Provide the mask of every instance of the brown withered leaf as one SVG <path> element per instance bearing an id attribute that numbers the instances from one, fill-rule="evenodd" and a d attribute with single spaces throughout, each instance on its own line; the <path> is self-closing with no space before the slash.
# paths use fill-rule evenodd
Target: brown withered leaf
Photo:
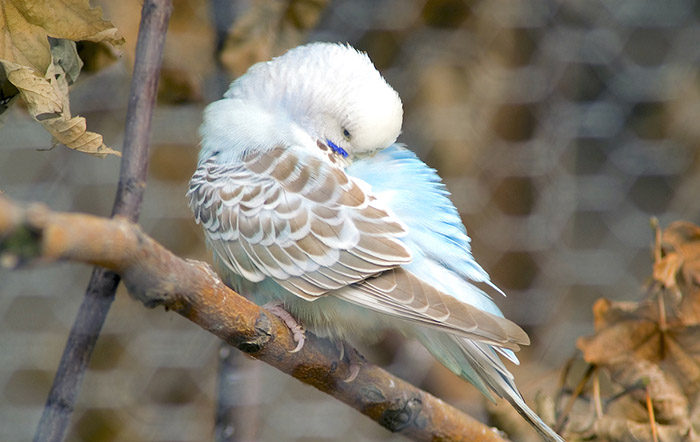
<path id="1" fill-rule="evenodd" d="M 242 75 L 253 64 L 281 54 L 290 48 L 301 44 L 305 39 L 308 32 L 318 21 L 329 0 L 256 0 L 246 12 L 231 27 L 230 31 L 220 55 L 221 63 L 235 76 Z"/>
<path id="2" fill-rule="evenodd" d="M 63 100 L 60 95 L 58 87 L 52 84 L 50 80 L 39 76 L 29 67 L 6 61 L 0 61 L 4 69 L 8 79 L 19 91 L 29 109 L 31 114 L 39 121 L 59 115 L 63 112 Z"/>
<path id="3" fill-rule="evenodd" d="M 658 317 L 658 309 L 656 304 L 648 301 L 638 302 L 613 302 L 606 299 L 598 299 L 593 307 L 594 319 L 594 326 L 596 331 L 598 331 L 626 320 L 643 320 L 656 321 Z"/>
<path id="4" fill-rule="evenodd" d="M 586 411 L 570 417 L 572 434 L 604 440 L 653 440 L 647 407 L 647 397 L 652 408 L 661 441 L 695 441 L 699 439 L 695 431 L 700 424 L 700 227 L 686 222 L 677 222 L 670 225 L 661 236 L 657 234 L 656 255 L 648 299 L 638 302 L 614 302 L 603 299 L 597 301 L 593 307 L 595 335 L 580 338 L 577 343 L 586 362 L 595 365 L 597 373 L 609 377 L 610 382 L 604 395 L 598 383 L 581 394 L 595 399 L 597 413 Z"/>
<path id="5" fill-rule="evenodd" d="M 652 442 L 654 441 L 650 424 L 638 422 L 622 418 L 603 416 L 595 421 L 592 433 L 595 437 L 595 440 L 606 440 L 618 442 Z M 676 425 L 656 425 L 659 436 L 659 440 L 666 442 L 684 442 L 689 440 L 688 437 L 692 433 L 692 429 L 686 426 Z"/>
<path id="6" fill-rule="evenodd" d="M 690 392 L 700 388 L 700 326 L 689 326 L 679 319 L 671 317 L 665 329 L 660 327 L 657 303 L 645 301 L 639 303 L 625 302 L 614 303 L 608 300 L 602 299 L 596 302 L 594 309 L 596 335 L 578 338 L 577 345 L 582 352 L 587 363 L 603 366 L 614 367 L 618 365 L 633 364 L 643 361 L 664 365 L 664 369 L 676 374 L 684 389 Z"/>
<path id="7" fill-rule="evenodd" d="M 26 102 L 29 113 L 51 133 L 55 141 L 73 149 L 100 156 L 119 153 L 105 146 L 100 135 L 87 131 L 84 118 L 71 116 L 68 95 L 68 85 L 76 79 L 82 67 L 73 40 L 104 41 L 117 46 L 124 43 L 117 30 L 110 22 L 103 20 L 100 8 L 91 8 L 88 0 L 0 0 L 0 104 L 0 112 L 4 111 L 14 96 L 18 95 Z"/>
<path id="8" fill-rule="evenodd" d="M 664 287 L 673 289 L 677 288 L 676 277 L 683 263 L 683 258 L 677 253 L 673 252 L 661 258 L 661 259 L 654 263 L 653 268 L 653 279 L 661 283 Z"/>
<path id="9" fill-rule="evenodd" d="M 654 308 L 650 303 L 612 302 L 605 299 L 599 299 L 593 307 L 596 335 L 578 338 L 577 346 L 583 353 L 584 358 L 588 363 L 597 365 L 614 364 L 620 363 L 633 355 L 638 358 L 658 360 L 660 356 L 662 339 L 658 325 L 655 319 Z"/>
<path id="10" fill-rule="evenodd" d="M 689 325 L 700 324 L 700 227 L 686 221 L 678 221 L 673 223 L 663 232 L 661 248 L 664 255 L 654 264 L 653 278 L 673 293 L 677 292 L 681 295 L 672 307 L 676 310 L 678 318 L 683 324 Z"/>
<path id="11" fill-rule="evenodd" d="M 667 288 L 676 287 L 675 277 L 680 271 L 687 281 L 699 282 L 700 258 L 700 227 L 686 221 L 678 221 L 671 224 L 662 234 L 661 247 L 663 255 L 654 265 L 653 277 Z"/>
<path id="12" fill-rule="evenodd" d="M 679 321 L 687 325 L 693 325 L 700 324 L 700 227 L 685 221 L 678 221 L 673 223 L 664 231 L 662 245 L 664 256 L 660 261 L 671 260 L 676 262 L 675 274 L 676 278 L 674 288 L 681 293 L 679 301 L 674 306 Z"/>
<path id="13" fill-rule="evenodd" d="M 659 422 L 670 424 L 688 425 L 688 400 L 683 390 L 674 376 L 664 371 L 660 365 L 641 359 L 634 359 L 624 364 L 620 364 L 614 367 L 611 374 L 614 381 L 621 385 L 629 386 L 646 384 L 646 389 L 631 389 L 629 394 L 641 403 L 645 402 L 647 391 L 651 397 L 656 419 Z"/>
<path id="14" fill-rule="evenodd" d="M 110 154 L 121 156 L 121 153 L 110 148 L 104 145 L 102 136 L 96 133 L 87 131 L 87 124 L 85 118 L 81 117 L 73 117 L 67 120 L 59 118 L 43 121 L 42 124 L 54 137 L 56 141 L 72 149 L 104 157 L 105 155 Z"/>
<path id="15" fill-rule="evenodd" d="M 682 288 L 683 297 L 680 300 L 680 304 L 676 307 L 678 319 L 684 324 L 688 326 L 693 326 L 700 325 L 700 288 L 695 283 L 691 283 Z"/>
<path id="16" fill-rule="evenodd" d="M 669 373 L 673 374 L 688 395 L 694 394 L 700 390 L 700 326 L 685 326 L 684 328 L 676 329 L 670 331 L 665 334 L 664 345 L 664 353 L 665 359 L 663 366 Z"/>
<path id="17" fill-rule="evenodd" d="M 28 67 L 5 61 L 0 61 L 10 82 L 17 87 L 21 96 L 27 104 L 27 108 L 31 115 L 59 142 L 72 149 L 100 156 L 104 156 L 108 154 L 121 155 L 118 151 L 115 151 L 104 145 L 101 135 L 86 130 L 86 122 L 84 118 L 71 116 L 68 98 L 68 86 L 65 74 L 60 66 L 54 64 L 50 65 L 46 77 L 39 76 L 34 70 Z"/>
<path id="18" fill-rule="evenodd" d="M 117 29 L 109 22 L 102 19 L 101 8 L 91 8 L 88 0 L 0 0 L 0 60 L 9 62 L 31 68 L 43 76 L 47 71 L 52 62 L 48 37 L 71 40 L 105 41 L 117 46 L 123 44 L 123 40 L 119 35 Z"/>

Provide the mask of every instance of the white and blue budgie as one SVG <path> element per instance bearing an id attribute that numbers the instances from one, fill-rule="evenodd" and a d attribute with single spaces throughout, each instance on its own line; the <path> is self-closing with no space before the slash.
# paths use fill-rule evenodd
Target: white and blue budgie
<path id="1" fill-rule="evenodd" d="M 563 441 L 526 404 L 498 354 L 518 363 L 513 351 L 530 342 L 524 330 L 505 318 L 483 288 L 496 288 L 471 254 L 469 238 L 439 176 L 403 146 L 394 144 L 401 130 L 403 111 L 399 95 L 389 86 L 366 55 L 345 44 L 313 43 L 293 49 L 274 60 L 257 64 L 231 85 L 224 98 L 207 106 L 201 131 L 202 143 L 198 166 L 187 193 L 197 221 L 201 224 L 224 280 L 235 290 L 252 297 L 259 305 L 276 303 L 316 334 L 350 342 L 376 340 L 383 330 L 394 329 L 419 340 L 443 364 L 492 399 L 491 391 L 506 399 L 548 440 Z"/>

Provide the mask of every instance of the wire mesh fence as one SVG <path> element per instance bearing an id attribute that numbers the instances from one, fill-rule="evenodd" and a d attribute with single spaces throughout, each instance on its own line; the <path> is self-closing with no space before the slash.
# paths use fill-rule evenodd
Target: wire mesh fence
<path id="1" fill-rule="evenodd" d="M 497 301 L 506 315 L 530 331 L 534 345 L 523 352 L 524 365 L 513 369 L 524 392 L 556 387 L 542 373 L 559 368 L 575 351 L 575 338 L 591 332 L 591 305 L 596 298 L 635 299 L 650 271 L 651 215 L 665 225 L 677 219 L 700 221 L 697 149 L 700 132 L 700 5 L 692 1 L 595 0 L 579 1 L 339 0 L 330 2 L 310 36 L 311 40 L 344 41 L 366 51 L 403 99 L 405 116 L 401 140 L 443 176 L 473 240 L 474 255 L 509 297 Z M 213 437 L 218 341 L 179 317 L 162 311 L 147 311 L 120 292 L 106 325 L 81 392 L 69 439 L 77 441 L 198 441 Z M 199 228 L 193 221 L 183 194 L 196 161 L 200 115 L 205 103 L 217 98 L 227 81 L 213 59 L 217 38 L 213 9 L 220 20 L 224 2 L 176 1 L 161 85 L 161 104 L 155 113 L 150 176 L 141 223 L 146 231 L 180 256 L 209 260 Z M 91 269 L 78 265 L 60 264 L 18 272 L 0 271 L 0 440 L 30 440 Z M 0 190 L 13 199 L 46 201 L 53 209 L 109 215 L 119 166 L 115 158 L 100 160 L 58 147 L 45 153 L 51 139 L 20 109 L 11 109 L 0 132 Z M 394 437 L 348 408 L 257 363 L 243 359 L 235 404 L 250 416 L 240 432 L 256 440 L 351 440 L 390 440 Z M 119 149 L 128 94 L 130 65 L 128 55 L 105 68 L 83 75 L 70 92 L 74 113 L 86 116 L 90 129 L 105 135 L 107 144 Z M 370 359 L 474 413 L 482 413 L 482 398 L 469 387 L 435 364 L 421 347 L 389 335 L 384 345 L 363 349 Z M 128 37 L 138 24 L 138 1 L 104 3 L 105 13 Z M 223 15 L 235 17 L 259 2 L 239 2 Z"/>

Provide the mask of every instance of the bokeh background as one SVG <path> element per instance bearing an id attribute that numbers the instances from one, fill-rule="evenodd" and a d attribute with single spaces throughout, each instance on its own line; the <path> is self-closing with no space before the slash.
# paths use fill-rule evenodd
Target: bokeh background
<path id="1" fill-rule="evenodd" d="M 234 74 L 257 57 L 265 57 L 307 40 L 346 41 L 367 52 L 404 101 L 405 119 L 401 140 L 444 177 L 473 240 L 474 255 L 509 297 L 498 300 L 503 312 L 530 332 L 534 344 L 521 352 L 522 366 L 512 368 L 526 397 L 558 390 L 558 372 L 576 352 L 575 338 L 592 333 L 591 305 L 597 298 L 640 299 L 651 270 L 652 215 L 664 226 L 680 218 L 700 223 L 698 144 L 700 132 L 700 4 L 690 0 L 533 0 L 527 1 L 395 0 L 273 1 L 175 0 L 153 130 L 149 180 L 141 222 L 143 229 L 180 256 L 210 261 L 199 227 L 194 224 L 184 196 L 196 162 L 199 123 L 204 106 L 219 97 Z M 68 436 L 69 441 L 200 441 L 212 439 L 220 348 L 218 340 L 173 313 L 145 309 L 120 289 L 91 363 Z M 31 440 L 91 268 L 64 263 L 15 272 L 0 270 L 0 441 Z M 50 151 L 50 137 L 18 106 L 13 106 L 0 129 L 0 190 L 11 198 L 45 202 L 55 209 L 110 215 L 119 168 L 118 158 L 97 159 L 59 146 Z M 347 407 L 255 361 L 237 357 L 241 370 L 229 381 L 234 393 L 227 400 L 239 408 L 246 424 L 236 429 L 243 440 L 275 441 L 400 440 Z M 128 40 L 122 55 L 116 59 L 102 46 L 79 45 L 87 67 L 71 91 L 72 113 L 87 117 L 89 130 L 103 134 L 109 147 L 121 148 L 140 1 L 96 2 Z M 484 401 L 476 391 L 435 363 L 420 346 L 389 334 L 383 344 L 362 350 L 369 359 L 485 420 Z M 267 17 L 287 7 L 296 14 L 287 29 Z M 228 26 L 246 16 L 229 42 L 225 44 Z M 308 35 L 295 28 L 312 27 Z"/>

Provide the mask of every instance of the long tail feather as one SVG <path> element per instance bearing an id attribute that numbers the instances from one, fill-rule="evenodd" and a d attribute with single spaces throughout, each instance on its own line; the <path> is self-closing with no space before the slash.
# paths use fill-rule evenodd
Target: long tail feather
<path id="1" fill-rule="evenodd" d="M 490 345 L 442 332 L 426 330 L 418 337 L 432 354 L 444 365 L 459 376 L 473 384 L 487 397 L 493 400 L 492 392 L 509 401 L 522 417 L 536 429 L 546 441 L 557 442 L 564 442 L 564 439 L 551 429 L 525 402 L 515 384 L 513 376 L 506 368 L 494 349 Z"/>

